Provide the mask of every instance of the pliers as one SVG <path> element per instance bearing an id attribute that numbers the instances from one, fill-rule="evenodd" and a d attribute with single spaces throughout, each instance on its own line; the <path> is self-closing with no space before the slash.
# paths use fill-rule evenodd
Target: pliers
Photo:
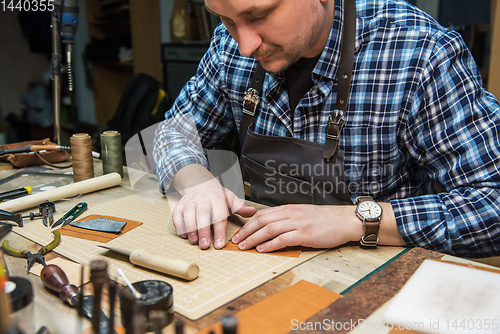
<path id="1" fill-rule="evenodd" d="M 44 255 L 54 249 L 59 244 L 61 240 L 61 234 L 56 230 L 52 231 L 54 237 L 53 241 L 47 245 L 41 248 L 38 252 L 34 254 L 27 250 L 20 250 L 13 248 L 9 246 L 8 240 L 3 240 L 2 247 L 5 252 L 10 255 L 20 257 L 26 257 L 28 262 L 27 273 L 36 261 L 44 266 L 46 265 Z"/>

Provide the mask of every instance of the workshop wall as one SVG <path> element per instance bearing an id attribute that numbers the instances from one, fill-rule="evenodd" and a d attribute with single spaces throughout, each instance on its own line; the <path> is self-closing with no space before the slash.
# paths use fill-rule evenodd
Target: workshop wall
<path id="1" fill-rule="evenodd" d="M 21 111 L 20 107 L 22 94 L 26 91 L 29 80 L 40 79 L 45 71 L 50 71 L 50 57 L 44 54 L 30 52 L 29 40 L 23 35 L 19 19 L 19 12 L 5 11 L 1 10 L 0 15 L 0 144 L 4 141 L 4 134 L 6 130 L 1 124 L 5 124 L 5 117 L 10 114 L 20 115 Z M 96 119 L 94 101 L 92 92 L 87 86 L 82 54 L 85 47 L 89 40 L 86 16 L 86 0 L 80 0 L 79 26 L 77 30 L 74 57 L 74 62 L 77 110 L 79 120 L 94 125 Z M 463 0 L 408 0 L 424 9 L 437 18 L 445 19 L 444 25 L 450 24 L 455 28 L 462 29 L 456 22 L 451 22 L 449 18 L 460 18 L 466 13 L 469 21 L 477 19 L 477 23 L 485 23 L 484 19 L 490 12 L 489 0 L 480 0 L 472 3 L 474 11 L 463 10 L 464 5 L 471 5 L 471 1 Z M 170 43 L 170 21 L 174 0 L 159 0 L 161 24 L 161 43 Z M 489 61 L 487 52 L 479 58 L 483 68 L 487 66 Z M 470 32 L 465 30 L 466 37 L 469 41 Z M 457 21 L 463 23 L 461 19 Z"/>
<path id="2" fill-rule="evenodd" d="M 0 144 L 7 142 L 14 142 L 29 139 L 17 133 L 6 119 L 10 114 L 21 117 L 21 101 L 23 94 L 28 91 L 29 82 L 41 82 L 44 75 L 47 82 L 50 78 L 51 33 L 50 28 L 50 12 L 47 17 L 32 17 L 18 11 L 0 10 Z M 92 91 L 85 86 L 85 75 L 81 59 L 84 46 L 88 41 L 88 35 L 86 25 L 86 20 L 80 20 L 79 29 L 77 30 L 74 51 L 75 88 L 77 92 L 76 100 L 79 120 L 90 123 L 95 122 L 95 113 L 93 105 Z M 81 15 L 85 15 L 85 2 L 81 1 L 80 5 Z M 36 24 L 37 20 L 43 25 L 47 22 L 46 29 L 42 29 Z M 28 22 L 30 25 L 23 25 L 22 22 Z M 49 81 L 50 87 L 53 81 Z"/>
<path id="3" fill-rule="evenodd" d="M 29 80 L 40 80 L 44 72 L 48 71 L 50 67 L 50 59 L 46 54 L 30 52 L 30 47 L 28 39 L 23 36 L 19 18 L 19 12 L 3 11 L 0 11 L 0 106 L 1 118 L 0 123 L 5 123 L 5 118 L 10 114 L 21 115 L 21 98 L 23 93 L 27 91 Z M 3 129 L 4 134 L 8 129 Z"/>

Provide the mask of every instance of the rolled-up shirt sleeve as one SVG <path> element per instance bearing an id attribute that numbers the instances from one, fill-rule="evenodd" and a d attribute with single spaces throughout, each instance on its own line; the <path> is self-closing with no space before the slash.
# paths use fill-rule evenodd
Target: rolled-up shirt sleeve
<path id="1" fill-rule="evenodd" d="M 416 97 L 420 102 L 414 104 L 407 122 L 407 130 L 401 139 L 409 157 L 428 170 L 429 175 L 441 185 L 443 193 L 393 200 L 391 202 L 396 218 L 399 231 L 408 245 L 426 247 L 438 251 L 465 257 L 482 257 L 500 254 L 500 108 L 497 99 L 482 87 L 481 78 L 471 54 L 457 33 L 451 31 L 439 39 L 428 64 Z"/>
<path id="2" fill-rule="evenodd" d="M 157 168 L 156 172 L 160 181 L 160 190 L 164 193 L 168 190 L 175 175 L 180 169 L 190 164 L 199 164 L 209 168 L 204 149 L 212 147 L 226 135 L 234 124 L 234 118 L 230 109 L 226 103 L 227 97 L 224 87 L 221 83 L 221 71 L 220 60 L 221 54 L 218 50 L 222 42 L 218 32 L 222 29 L 219 27 L 214 33 L 210 46 L 200 62 L 195 76 L 188 81 L 179 94 L 172 107 L 165 114 L 165 120 L 158 125 L 155 135 L 153 154 Z"/>

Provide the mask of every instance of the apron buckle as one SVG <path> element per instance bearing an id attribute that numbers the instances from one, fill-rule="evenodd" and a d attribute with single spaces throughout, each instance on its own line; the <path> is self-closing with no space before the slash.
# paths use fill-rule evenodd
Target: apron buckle
<path id="1" fill-rule="evenodd" d="M 335 109 L 330 115 L 328 120 L 326 137 L 325 140 L 325 144 L 323 152 L 323 158 L 328 160 L 333 158 L 337 150 L 340 135 L 343 128 L 345 124 L 345 119 L 341 110 Z"/>
<path id="2" fill-rule="evenodd" d="M 345 124 L 345 119 L 341 110 L 337 109 L 335 109 L 329 116 L 327 129 L 337 130 L 337 134 L 330 133 L 330 131 L 328 131 L 327 135 L 334 136 L 337 138 L 340 136 L 340 133 L 343 128 Z M 338 127 L 336 128 L 330 127 L 330 125 L 335 125 Z"/>
<path id="3" fill-rule="evenodd" d="M 243 112 L 253 117 L 255 114 L 256 109 L 259 101 L 259 94 L 257 90 L 253 88 L 248 88 L 243 99 Z"/>

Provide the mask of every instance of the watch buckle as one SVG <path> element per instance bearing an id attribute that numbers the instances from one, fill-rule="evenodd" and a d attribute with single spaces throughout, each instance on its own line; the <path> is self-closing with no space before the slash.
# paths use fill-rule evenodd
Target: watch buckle
<path id="1" fill-rule="evenodd" d="M 375 234 L 371 234 L 367 236 L 363 235 L 360 240 L 360 245 L 364 247 L 369 247 L 371 248 L 376 247 L 379 241 L 379 239 L 377 235 Z"/>

